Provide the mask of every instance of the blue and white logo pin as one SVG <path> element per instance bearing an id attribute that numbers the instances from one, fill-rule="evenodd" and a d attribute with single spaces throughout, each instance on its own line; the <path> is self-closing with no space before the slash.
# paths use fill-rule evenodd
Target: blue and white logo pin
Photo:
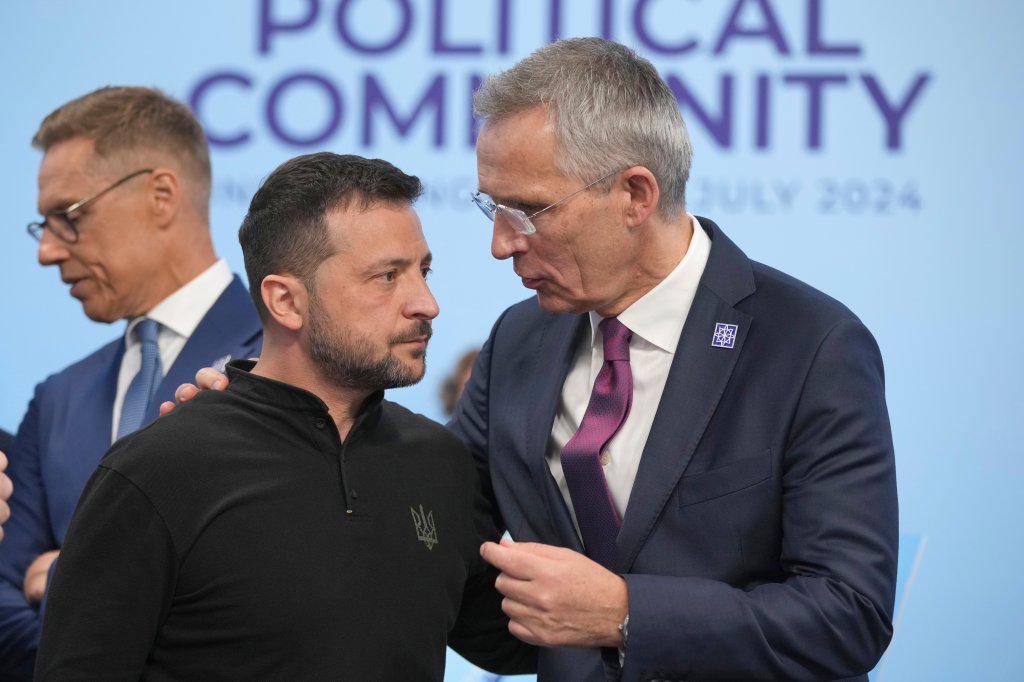
<path id="1" fill-rule="evenodd" d="M 717 322 L 715 328 L 711 345 L 715 347 L 733 349 L 738 331 L 738 325 Z"/>

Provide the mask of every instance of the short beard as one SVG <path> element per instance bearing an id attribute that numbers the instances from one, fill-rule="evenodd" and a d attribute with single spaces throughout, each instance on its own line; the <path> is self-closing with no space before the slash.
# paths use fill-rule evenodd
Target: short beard
<path id="1" fill-rule="evenodd" d="M 357 336 L 350 331 L 335 332 L 318 296 L 311 290 L 310 295 L 309 341 L 311 358 L 324 376 L 337 386 L 352 389 L 373 391 L 410 386 L 421 380 L 425 371 L 425 349 L 421 352 L 424 360 L 423 371 L 418 371 L 403 364 L 391 351 L 391 345 L 422 336 L 431 337 L 431 323 L 425 319 L 415 323 L 413 328 L 396 337 L 389 339 L 387 352 L 383 357 L 375 359 L 373 343 L 365 337 Z"/>

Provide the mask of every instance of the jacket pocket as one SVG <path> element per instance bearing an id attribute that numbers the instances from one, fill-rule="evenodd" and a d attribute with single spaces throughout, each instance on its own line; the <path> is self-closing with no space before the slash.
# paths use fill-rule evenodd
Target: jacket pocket
<path id="1" fill-rule="evenodd" d="M 680 482 L 679 506 L 682 507 L 710 500 L 740 491 L 763 482 L 771 477 L 772 470 L 771 449 L 767 449 L 757 455 L 743 458 L 720 467 L 688 476 L 683 476 Z"/>

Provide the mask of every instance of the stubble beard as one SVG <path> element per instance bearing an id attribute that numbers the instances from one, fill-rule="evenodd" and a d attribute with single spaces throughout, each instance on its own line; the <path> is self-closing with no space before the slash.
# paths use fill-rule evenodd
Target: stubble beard
<path id="1" fill-rule="evenodd" d="M 392 345 L 420 336 L 430 337 L 432 331 L 430 322 L 425 320 L 418 322 L 409 330 L 389 340 L 386 352 L 382 357 L 378 357 L 372 341 L 347 330 L 339 333 L 334 330 L 319 298 L 314 293 L 310 298 L 310 318 L 309 337 L 311 358 L 325 377 L 340 387 L 372 391 L 409 386 L 419 382 L 425 373 L 426 361 L 426 350 L 413 352 L 413 357 L 423 357 L 423 367 L 418 369 L 405 365 L 392 352 Z"/>

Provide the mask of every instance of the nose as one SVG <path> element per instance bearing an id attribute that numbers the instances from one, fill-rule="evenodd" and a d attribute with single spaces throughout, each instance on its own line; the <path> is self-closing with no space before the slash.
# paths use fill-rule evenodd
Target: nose
<path id="1" fill-rule="evenodd" d="M 439 313 L 439 307 L 425 279 L 421 278 L 417 278 L 418 283 L 414 285 L 415 288 L 406 304 L 405 315 L 410 319 L 433 320 Z"/>
<path id="2" fill-rule="evenodd" d="M 49 229 L 44 229 L 40 238 L 37 255 L 38 261 L 41 265 L 56 265 L 70 258 L 67 244 L 62 240 L 54 235 Z"/>
<path id="3" fill-rule="evenodd" d="M 525 252 L 528 248 L 528 238 L 515 229 L 512 222 L 499 211 L 495 217 L 493 224 L 491 250 L 492 256 L 498 260 L 503 260 L 511 257 L 517 253 Z"/>

